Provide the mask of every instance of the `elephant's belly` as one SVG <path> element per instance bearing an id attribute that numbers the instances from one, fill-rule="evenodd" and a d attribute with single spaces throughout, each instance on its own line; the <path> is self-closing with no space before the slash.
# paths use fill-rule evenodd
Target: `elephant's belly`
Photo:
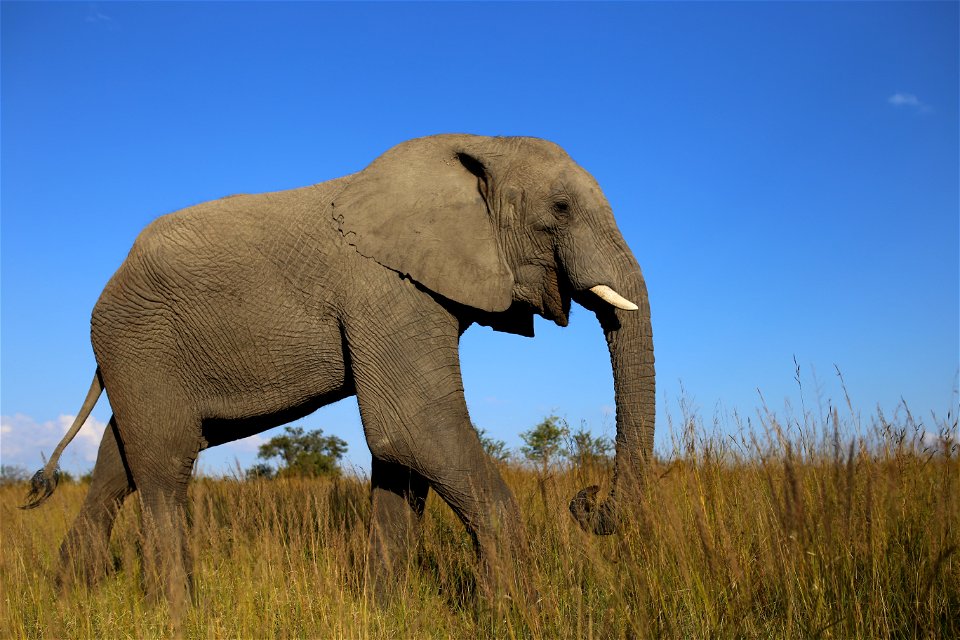
<path id="1" fill-rule="evenodd" d="M 342 338 L 338 323 L 327 317 L 309 317 L 298 308 L 274 308 L 274 312 L 255 318 L 221 314 L 209 323 L 212 330 L 181 335 L 181 345 L 184 362 L 182 381 L 195 401 L 204 426 L 204 436 L 211 445 L 228 441 L 300 418 L 320 407 L 353 394 L 353 382 L 346 365 Z"/>
<path id="2" fill-rule="evenodd" d="M 295 358 L 290 354 L 282 352 L 263 353 L 254 366 L 243 366 L 222 377 L 209 370 L 197 381 L 204 387 L 198 394 L 202 404 L 203 434 L 208 446 L 213 446 L 247 436 L 300 418 L 323 406 L 340 400 L 355 393 L 352 379 L 345 365 L 341 349 L 324 349 L 314 344 L 310 350 L 304 345 Z"/>
<path id="3" fill-rule="evenodd" d="M 272 406 L 273 411 L 269 411 L 247 415 L 209 417 L 203 420 L 202 425 L 203 449 L 244 438 L 277 426 L 288 423 L 308 415 L 323 406 L 338 401 L 355 393 L 352 383 L 342 385 L 338 389 L 306 399 L 301 402 L 284 407 L 276 405 Z M 267 405 L 257 407 L 262 411 Z"/>

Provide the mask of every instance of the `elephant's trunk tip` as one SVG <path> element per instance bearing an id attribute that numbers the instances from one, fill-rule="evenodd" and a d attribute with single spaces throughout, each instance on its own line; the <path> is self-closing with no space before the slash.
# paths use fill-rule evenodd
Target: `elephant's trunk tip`
<path id="1" fill-rule="evenodd" d="M 616 532 L 618 525 L 615 513 L 616 507 L 612 496 L 599 505 L 596 497 L 601 488 L 595 484 L 580 491 L 571 501 L 569 507 L 571 513 L 576 521 L 585 532 L 592 533 L 596 535 L 610 535 Z"/>

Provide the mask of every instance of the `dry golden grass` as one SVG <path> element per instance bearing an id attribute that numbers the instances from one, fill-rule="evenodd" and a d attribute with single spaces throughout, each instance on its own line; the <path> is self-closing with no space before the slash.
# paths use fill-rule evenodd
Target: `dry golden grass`
<path id="1" fill-rule="evenodd" d="M 368 511 L 367 485 L 362 479 L 241 481 L 200 479 L 192 485 L 192 540 L 196 562 L 196 601 L 185 622 L 184 635 L 199 638 L 378 638 L 519 637 L 564 638 L 728 637 L 791 638 L 960 637 L 960 478 L 955 417 L 940 425 L 937 443 L 907 419 L 893 426 L 881 416 L 860 436 L 856 425 L 840 425 L 835 410 L 823 419 L 782 424 L 773 416 L 762 417 L 760 427 L 732 436 L 708 436 L 687 416 L 672 453 L 651 465 L 642 500 L 623 534 L 603 538 L 583 535 L 567 512 L 567 501 L 584 485 L 610 479 L 606 469 L 563 469 L 547 474 L 510 465 L 503 470 L 520 503 L 532 546 L 528 575 L 541 599 L 537 608 L 518 603 L 493 609 L 475 593 L 473 552 L 466 533 L 450 511 L 432 495 L 414 570 L 391 604 L 376 608 L 365 598 L 363 573 Z M 124 508 L 113 536 L 112 551 L 120 568 L 94 590 L 78 589 L 59 598 L 52 585 L 58 546 L 82 500 L 86 486 L 65 484 L 40 510 L 17 511 L 25 486 L 0 487 L 2 542 L 0 546 L 1 636 L 15 638 L 163 638 L 171 633 L 165 604 L 150 605 L 141 593 L 135 500 Z"/>

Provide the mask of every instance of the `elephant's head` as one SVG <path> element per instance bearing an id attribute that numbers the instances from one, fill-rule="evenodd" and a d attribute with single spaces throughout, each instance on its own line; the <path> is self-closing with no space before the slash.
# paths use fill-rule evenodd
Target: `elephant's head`
<path id="1" fill-rule="evenodd" d="M 608 342 L 614 376 L 617 411 L 616 459 L 612 494 L 599 508 L 594 505 L 595 488 L 584 489 L 571 504 L 571 511 L 584 529 L 610 534 L 616 527 L 620 501 L 631 499 L 642 464 L 652 452 L 655 409 L 654 362 L 648 296 L 640 267 L 618 230 L 610 206 L 594 179 L 555 144 L 532 138 L 492 138 L 463 135 L 443 135 L 413 140 L 396 146 L 353 177 L 335 199 L 333 213 L 345 238 L 362 254 L 404 275 L 454 304 L 471 319 L 501 330 L 532 336 L 534 312 L 565 327 L 572 299 L 597 314 Z"/>

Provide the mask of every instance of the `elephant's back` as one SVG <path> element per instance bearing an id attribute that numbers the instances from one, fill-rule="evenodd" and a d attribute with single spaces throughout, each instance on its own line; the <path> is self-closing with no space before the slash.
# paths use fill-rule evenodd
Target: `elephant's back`
<path id="1" fill-rule="evenodd" d="M 197 288 L 211 294 L 235 286 L 256 284 L 248 278 L 260 279 L 280 274 L 283 280 L 304 278 L 331 260 L 341 238 L 330 212 L 330 194 L 337 191 L 343 178 L 329 182 L 291 190 L 257 194 L 238 194 L 188 207 L 154 219 L 137 237 L 126 259 L 111 281 L 112 284 L 127 284 L 139 287 L 174 287 L 175 291 Z"/>
<path id="2" fill-rule="evenodd" d="M 284 363 L 295 360 L 288 351 L 309 353 L 321 339 L 339 345 L 339 338 L 325 334 L 337 330 L 336 304 L 320 292 L 331 290 L 330 274 L 336 273 L 337 231 L 329 215 L 322 208 L 326 188 L 309 187 L 286 192 L 235 196 L 194 206 L 158 218 L 140 233 L 129 255 L 108 283 L 95 306 L 91 323 L 91 336 L 100 364 L 108 367 L 110 360 L 146 359 L 169 362 L 194 370 L 194 379 L 220 377 L 224 366 L 236 371 L 237 393 L 257 384 L 257 372 L 273 371 L 277 380 L 289 377 Z"/>

